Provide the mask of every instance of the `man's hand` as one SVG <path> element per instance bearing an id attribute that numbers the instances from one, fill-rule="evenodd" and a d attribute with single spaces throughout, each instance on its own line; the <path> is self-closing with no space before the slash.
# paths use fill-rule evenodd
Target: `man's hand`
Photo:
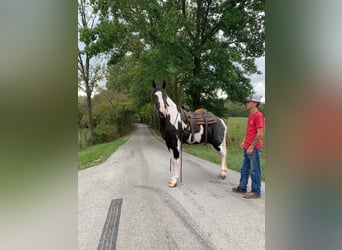
<path id="1" fill-rule="evenodd" d="M 247 154 L 251 155 L 254 149 L 254 147 L 250 146 L 247 150 Z"/>
<path id="2" fill-rule="evenodd" d="M 241 143 L 240 145 L 241 149 L 243 149 L 244 141 L 245 143 L 245 138 L 244 138 Z"/>
<path id="3" fill-rule="evenodd" d="M 252 154 L 253 151 L 255 146 L 258 142 L 259 140 L 263 138 L 264 133 L 264 129 L 262 128 L 258 128 L 257 130 L 257 134 L 253 141 L 251 145 L 247 150 L 247 154 Z"/>

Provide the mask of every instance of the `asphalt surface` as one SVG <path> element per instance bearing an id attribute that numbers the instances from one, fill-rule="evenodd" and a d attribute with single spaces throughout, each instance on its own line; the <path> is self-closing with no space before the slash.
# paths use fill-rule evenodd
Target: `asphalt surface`
<path id="1" fill-rule="evenodd" d="M 168 181 L 170 177 L 169 166 L 169 153 L 163 141 L 151 134 L 150 130 L 144 125 L 138 124 L 137 129 L 125 144 L 110 156 L 108 160 L 101 164 L 78 172 L 78 233 L 79 249 L 83 250 L 104 249 L 100 242 L 106 234 L 104 228 L 112 234 L 106 241 L 114 239 L 112 244 L 106 249 L 234 249 L 265 249 L 265 185 L 262 183 L 262 198 L 249 200 L 244 198 L 242 194 L 233 193 L 231 189 L 239 182 L 239 173 L 229 169 L 225 180 L 219 180 L 220 166 L 193 156 L 183 152 L 183 182 L 178 184 L 177 188 L 168 188 Z M 113 207 L 113 201 L 120 201 L 120 208 Z M 116 216 L 119 212 L 119 218 L 110 218 Z M 111 210 L 116 211 L 114 215 Z"/>

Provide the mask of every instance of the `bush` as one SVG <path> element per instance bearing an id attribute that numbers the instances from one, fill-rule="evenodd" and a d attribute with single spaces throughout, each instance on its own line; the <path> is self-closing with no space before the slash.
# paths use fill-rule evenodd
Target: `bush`
<path id="1" fill-rule="evenodd" d="M 98 144 L 106 142 L 108 142 L 108 135 L 106 133 L 102 132 L 94 132 L 94 140 L 93 144 Z M 89 140 L 88 143 L 89 144 L 90 144 Z"/>

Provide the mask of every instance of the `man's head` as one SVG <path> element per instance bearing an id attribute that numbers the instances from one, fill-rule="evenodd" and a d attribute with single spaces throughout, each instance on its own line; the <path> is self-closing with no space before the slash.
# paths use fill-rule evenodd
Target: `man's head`
<path id="1" fill-rule="evenodd" d="M 246 103 L 247 109 L 249 109 L 255 106 L 256 107 L 258 107 L 260 104 L 261 100 L 261 96 L 255 95 L 251 95 L 246 99 Z"/>

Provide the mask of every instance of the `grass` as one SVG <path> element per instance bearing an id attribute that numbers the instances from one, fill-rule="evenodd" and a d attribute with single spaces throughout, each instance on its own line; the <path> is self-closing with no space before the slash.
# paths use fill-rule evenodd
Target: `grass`
<path id="1" fill-rule="evenodd" d="M 129 137 L 130 136 L 123 136 L 111 142 L 91 146 L 83 150 L 78 152 L 78 168 L 79 170 L 87 168 L 101 163 L 106 160 L 109 156 L 123 144 L 126 142 Z"/>
<path id="2" fill-rule="evenodd" d="M 238 171 L 240 171 L 242 160 L 242 152 L 240 146 L 246 131 L 247 119 L 246 117 L 232 117 L 225 121 L 228 126 L 228 131 L 229 137 L 227 151 L 228 151 L 226 163 L 228 168 Z M 183 144 L 183 150 L 188 153 L 192 154 L 203 159 L 219 164 L 219 158 L 216 152 L 212 148 L 209 144 L 205 145 L 201 144 L 195 145 L 189 145 Z M 261 162 L 262 176 L 262 180 L 265 181 L 265 158 L 266 150 L 263 145 L 263 149 L 261 153 Z"/>

